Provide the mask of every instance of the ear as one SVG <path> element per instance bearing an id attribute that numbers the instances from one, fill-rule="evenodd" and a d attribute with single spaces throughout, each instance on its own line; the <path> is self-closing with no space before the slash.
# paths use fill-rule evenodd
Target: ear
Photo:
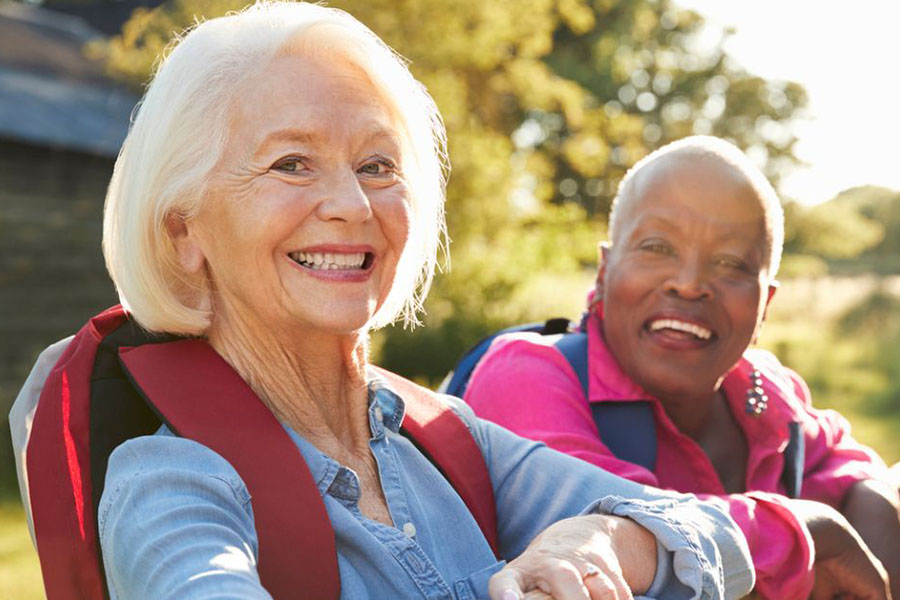
<path id="1" fill-rule="evenodd" d="M 606 242 L 600 242 L 598 245 L 598 266 L 595 284 L 595 297 L 600 300 L 603 296 L 603 290 L 606 268 L 611 250 L 609 244 Z"/>
<path id="2" fill-rule="evenodd" d="M 775 280 L 772 280 L 768 287 L 767 292 L 767 297 L 764 309 L 762 322 L 766 320 L 768 308 L 779 286 L 779 282 Z"/>
<path id="3" fill-rule="evenodd" d="M 196 235 L 195 228 L 192 223 L 181 216 L 176 214 L 170 214 L 165 221 L 166 227 L 175 247 L 179 263 L 185 273 L 193 275 L 201 271 L 205 264 L 205 256 Z"/>

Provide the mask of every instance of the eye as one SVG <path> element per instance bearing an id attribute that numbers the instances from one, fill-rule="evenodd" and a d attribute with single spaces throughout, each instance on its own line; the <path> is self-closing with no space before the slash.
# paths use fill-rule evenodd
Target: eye
<path id="1" fill-rule="evenodd" d="M 658 239 L 649 239 L 641 242 L 638 247 L 640 251 L 653 254 L 666 255 L 673 254 L 674 250 L 668 242 Z"/>
<path id="2" fill-rule="evenodd" d="M 369 176 L 384 177 L 396 174 L 397 170 L 396 164 L 391 160 L 385 157 L 379 155 L 367 160 L 357 171 L 358 173 Z"/>
<path id="3" fill-rule="evenodd" d="M 752 267 L 746 262 L 739 257 L 728 255 L 718 256 L 713 259 L 713 263 L 715 266 L 734 271 L 749 273 L 753 272 Z"/>
<path id="4" fill-rule="evenodd" d="M 279 159 L 269 168 L 272 170 L 288 173 L 296 173 L 306 169 L 305 158 L 296 156 L 290 156 Z"/>

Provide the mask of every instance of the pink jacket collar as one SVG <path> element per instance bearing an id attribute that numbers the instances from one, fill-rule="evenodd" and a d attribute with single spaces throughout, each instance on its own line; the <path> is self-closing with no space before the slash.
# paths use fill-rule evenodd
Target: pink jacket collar
<path id="1" fill-rule="evenodd" d="M 788 442 L 788 424 L 793 418 L 788 399 L 796 396 L 792 382 L 782 374 L 783 368 L 772 355 L 764 351 L 748 350 L 737 364 L 725 377 L 722 386 L 736 420 L 748 439 L 754 439 L 754 443 L 774 447 L 781 453 Z M 657 414 L 664 413 L 661 403 L 625 374 L 607 346 L 602 331 L 602 320 L 595 307 L 587 320 L 589 373 L 588 378 L 588 395 L 591 403 L 613 400 L 649 400 L 657 405 Z M 755 368 L 761 372 L 764 390 L 769 399 L 768 408 L 759 416 L 748 415 L 745 411 L 746 394 L 750 387 L 750 375 Z"/>

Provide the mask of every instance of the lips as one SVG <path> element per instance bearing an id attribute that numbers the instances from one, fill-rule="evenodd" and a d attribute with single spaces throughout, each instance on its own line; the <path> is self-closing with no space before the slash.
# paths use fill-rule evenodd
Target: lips
<path id="1" fill-rule="evenodd" d="M 370 276 L 376 259 L 374 249 L 369 246 L 326 244 L 295 250 L 287 253 L 287 259 L 304 272 L 317 278 L 334 281 L 364 281 Z"/>
<path id="2" fill-rule="evenodd" d="M 651 321 L 646 328 L 651 332 L 666 330 L 670 330 L 674 332 L 680 332 L 692 335 L 697 338 L 703 340 L 709 340 L 712 335 L 712 331 L 699 325 L 692 323 L 675 319 L 657 319 Z"/>
<path id="3" fill-rule="evenodd" d="M 299 251 L 289 253 L 289 257 L 302 266 L 315 270 L 357 270 L 367 268 L 367 263 L 371 265 L 372 254 L 365 252 L 349 252 L 345 253 L 339 252 L 318 252 Z"/>

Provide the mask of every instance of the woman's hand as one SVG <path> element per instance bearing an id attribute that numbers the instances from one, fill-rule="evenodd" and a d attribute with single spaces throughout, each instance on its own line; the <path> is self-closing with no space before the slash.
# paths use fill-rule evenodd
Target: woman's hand
<path id="1" fill-rule="evenodd" d="M 511 600 L 550 597 L 558 600 L 624 600 L 633 598 L 632 591 L 639 594 L 645 592 L 651 585 L 656 569 L 656 540 L 652 534 L 630 519 L 604 515 L 588 515 L 563 520 L 553 524 L 536 537 L 522 554 L 490 579 L 489 592 L 492 600 Z"/>
<path id="2" fill-rule="evenodd" d="M 813 539 L 815 551 L 815 581 L 810 600 L 831 600 L 835 598 L 869 600 L 890 600 L 886 573 L 883 567 L 848 521 L 837 511 L 822 503 L 805 500 L 792 500 L 791 507 L 806 525 Z"/>

